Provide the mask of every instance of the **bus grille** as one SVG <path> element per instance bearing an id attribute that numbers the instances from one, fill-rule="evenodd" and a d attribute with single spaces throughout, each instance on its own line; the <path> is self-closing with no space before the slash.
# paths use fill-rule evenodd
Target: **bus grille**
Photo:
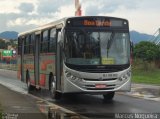
<path id="1" fill-rule="evenodd" d="M 112 81 L 118 79 L 116 78 L 104 79 L 88 79 L 84 78 L 85 81 Z"/>

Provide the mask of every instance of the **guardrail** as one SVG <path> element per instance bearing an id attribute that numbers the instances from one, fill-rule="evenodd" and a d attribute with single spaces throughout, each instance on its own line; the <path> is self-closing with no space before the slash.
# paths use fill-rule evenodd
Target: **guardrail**
<path id="1" fill-rule="evenodd" d="M 18 69 L 17 64 L 10 64 L 0 63 L 0 69 L 12 70 L 17 71 L 17 67 Z"/>

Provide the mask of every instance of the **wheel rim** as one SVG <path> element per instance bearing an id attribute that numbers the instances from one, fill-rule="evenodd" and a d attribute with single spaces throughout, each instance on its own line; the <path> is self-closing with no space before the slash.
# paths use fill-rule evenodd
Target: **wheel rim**
<path id="1" fill-rule="evenodd" d="M 52 82 L 51 85 L 51 92 L 54 96 L 55 90 L 55 82 Z"/>
<path id="2" fill-rule="evenodd" d="M 30 82 L 28 80 L 27 85 L 28 88 L 30 86 Z"/>

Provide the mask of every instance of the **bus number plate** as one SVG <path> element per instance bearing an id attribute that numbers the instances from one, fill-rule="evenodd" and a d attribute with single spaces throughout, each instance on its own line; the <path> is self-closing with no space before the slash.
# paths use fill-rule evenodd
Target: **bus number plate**
<path id="1" fill-rule="evenodd" d="M 98 88 L 105 88 L 108 87 L 104 84 L 96 84 L 95 87 Z"/>

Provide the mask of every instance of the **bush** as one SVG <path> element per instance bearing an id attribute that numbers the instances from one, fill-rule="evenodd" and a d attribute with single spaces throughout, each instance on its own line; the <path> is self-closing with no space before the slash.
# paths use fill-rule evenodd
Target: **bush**
<path id="1" fill-rule="evenodd" d="M 140 59 L 144 62 L 142 62 L 144 70 L 149 70 L 149 68 L 152 62 L 155 62 L 160 59 L 160 54 L 159 56 L 160 52 L 160 47 L 157 45 L 156 45 L 153 43 L 147 41 L 143 41 L 135 45 L 134 49 L 134 53 L 133 51 L 135 59 Z"/>

